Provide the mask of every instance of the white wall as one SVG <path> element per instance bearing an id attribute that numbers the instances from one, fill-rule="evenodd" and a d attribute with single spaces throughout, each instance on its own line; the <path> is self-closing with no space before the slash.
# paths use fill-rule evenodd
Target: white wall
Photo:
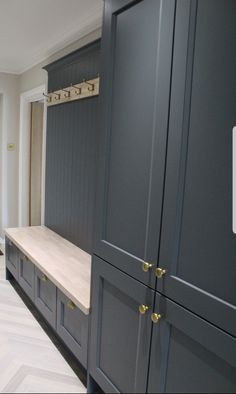
<path id="1" fill-rule="evenodd" d="M 17 205 L 18 197 L 18 143 L 19 121 L 19 84 L 20 80 L 19 76 L 4 73 L 0 73 L 0 93 L 1 97 L 0 126 L 0 136 L 1 140 L 0 151 L 0 191 L 1 197 L 0 199 L 2 203 L 0 213 L 0 237 L 3 238 L 3 227 L 12 227 L 17 225 L 18 211 L 18 203 Z M 15 147 L 14 151 L 7 151 L 7 143 L 14 143 Z"/>

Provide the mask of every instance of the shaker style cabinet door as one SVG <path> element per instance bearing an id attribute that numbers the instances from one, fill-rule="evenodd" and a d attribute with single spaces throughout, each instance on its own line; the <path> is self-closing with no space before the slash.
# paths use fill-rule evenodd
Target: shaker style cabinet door
<path id="1" fill-rule="evenodd" d="M 151 318 L 156 322 L 153 326 L 149 375 L 148 393 L 235 393 L 236 387 L 236 338 L 228 334 L 180 306 L 162 296 L 157 294 L 155 305 L 155 313 L 162 316 L 159 321 L 155 314 Z"/>
<path id="2" fill-rule="evenodd" d="M 57 313 L 56 309 L 57 305 L 57 289 L 55 285 L 48 278 L 48 277 L 35 267 L 35 304 L 41 313 L 53 328 L 56 329 L 56 317 Z"/>
<path id="3" fill-rule="evenodd" d="M 105 4 L 102 50 L 101 100 L 100 151 L 97 204 L 97 220 L 94 253 L 149 286 L 155 287 L 155 276 L 153 266 L 157 261 L 163 188 L 170 81 L 175 0 L 126 1 L 108 0 Z"/>
<path id="4" fill-rule="evenodd" d="M 98 258 L 94 256 L 93 261 L 92 288 L 92 307 L 90 341 L 89 373 L 105 393 L 145 393 L 147 386 L 148 368 L 152 320 L 151 315 L 153 309 L 154 297 L 154 291 Z"/>
<path id="5" fill-rule="evenodd" d="M 14 277 L 17 281 L 19 278 L 19 267 L 18 250 L 11 240 L 6 237 L 6 267 L 9 271 Z"/>
<path id="6" fill-rule="evenodd" d="M 33 263 L 20 251 L 18 252 L 19 258 L 19 283 L 20 285 L 28 296 L 29 296 L 32 301 L 34 301 L 35 297 L 35 290 L 34 292 L 35 286 L 35 267 Z"/>
<path id="7" fill-rule="evenodd" d="M 157 281 L 157 290 L 187 308 L 228 332 L 236 336 L 236 236 L 232 230 L 232 130 L 236 123 L 236 53 L 235 48 L 236 26 L 236 2 L 232 0 L 201 0 L 197 1 L 177 0 L 171 100 L 165 189 L 162 232 L 161 237 L 159 268 L 166 270 L 165 275 Z"/>

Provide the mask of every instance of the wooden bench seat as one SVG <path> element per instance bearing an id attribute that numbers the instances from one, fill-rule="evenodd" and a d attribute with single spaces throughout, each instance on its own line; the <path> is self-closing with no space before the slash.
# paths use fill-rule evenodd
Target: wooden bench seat
<path id="1" fill-rule="evenodd" d="M 13 228 L 5 230 L 6 237 L 12 241 L 35 265 L 42 272 L 52 281 L 61 292 L 71 299 L 76 306 L 87 316 L 90 312 L 90 297 L 91 275 L 91 256 L 87 253 L 44 226 L 34 226 L 36 227 Z"/>

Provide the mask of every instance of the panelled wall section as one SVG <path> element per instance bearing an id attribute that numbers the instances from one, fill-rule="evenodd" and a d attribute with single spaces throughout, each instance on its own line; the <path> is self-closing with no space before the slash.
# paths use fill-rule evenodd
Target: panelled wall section
<path id="1" fill-rule="evenodd" d="M 94 219 L 95 189 L 97 149 L 98 96 L 48 107 L 47 120 L 47 143 L 45 221 L 45 225 L 84 250 L 91 254 Z M 100 49 L 100 40 L 46 67 L 49 79 L 48 86 L 49 92 L 77 84 L 84 79 L 88 80 L 97 77 L 99 71 Z"/>

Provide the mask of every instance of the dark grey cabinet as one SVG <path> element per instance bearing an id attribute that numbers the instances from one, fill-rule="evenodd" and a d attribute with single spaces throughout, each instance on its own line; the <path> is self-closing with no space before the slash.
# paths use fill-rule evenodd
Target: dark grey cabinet
<path id="1" fill-rule="evenodd" d="M 176 14 L 170 113 L 163 219 L 159 265 L 168 271 L 163 279 L 158 280 L 158 291 L 228 332 L 236 336 L 236 236 L 232 231 L 232 129 L 236 122 L 235 104 L 236 100 L 236 53 L 235 48 L 236 26 L 236 4 L 235 0 L 197 1 L 179 0 L 177 4 Z"/>
<path id="2" fill-rule="evenodd" d="M 14 244 L 12 243 L 10 239 L 6 238 L 6 267 L 16 280 L 18 280 L 19 276 L 19 267 L 18 254 L 18 250 Z"/>
<path id="3" fill-rule="evenodd" d="M 99 138 L 101 142 L 98 177 L 97 214 L 92 272 L 92 305 L 89 370 L 92 388 L 94 381 L 106 392 L 148 392 L 152 393 L 185 392 L 236 392 L 236 236 L 232 230 L 232 130 L 236 123 L 236 53 L 235 48 L 236 26 L 236 0 L 167 0 L 121 1 L 105 0 L 102 48 L 101 123 Z M 138 313 L 138 305 L 145 309 L 145 305 L 150 308 L 143 315 Z M 153 289 L 156 295 L 155 308 L 153 308 Z"/>
<path id="4" fill-rule="evenodd" d="M 167 130 L 173 32 L 175 0 L 126 1 L 113 0 L 105 2 L 102 50 L 101 96 L 100 157 L 98 181 L 97 212 L 94 253 L 149 286 L 155 287 L 155 279 L 154 270 L 148 265 L 143 269 L 143 264 L 156 265 L 157 260 L 163 191 L 163 185 Z"/>
<path id="5" fill-rule="evenodd" d="M 105 392 L 112 393 L 141 393 L 146 392 L 147 383 L 151 330 L 151 316 L 154 300 L 154 291 L 105 262 L 94 256 L 93 261 L 92 296 L 92 308 L 90 342 L 90 349 L 89 372 L 93 378 Z"/>
<path id="6" fill-rule="evenodd" d="M 56 302 L 57 294 L 57 289 L 55 285 L 49 280 L 47 276 L 35 267 L 35 304 L 41 313 L 54 329 L 56 329 L 56 314 L 57 300 Z"/>
<path id="7" fill-rule="evenodd" d="M 153 329 L 151 349 L 151 355 L 148 390 L 149 393 L 235 393 L 236 387 L 236 338 L 228 334 L 209 323 L 168 299 L 157 294 L 154 312 L 162 316 L 158 323 L 153 324 Z"/>
<path id="8" fill-rule="evenodd" d="M 23 254 L 19 251 L 19 283 L 26 293 L 31 299 L 33 302 L 35 297 L 34 291 L 35 287 L 35 267 L 33 263 Z"/>
<path id="9" fill-rule="evenodd" d="M 72 352 L 85 368 L 87 367 L 88 331 L 88 316 L 84 315 L 76 305 L 67 297 L 59 290 L 57 290 L 57 333 Z"/>

